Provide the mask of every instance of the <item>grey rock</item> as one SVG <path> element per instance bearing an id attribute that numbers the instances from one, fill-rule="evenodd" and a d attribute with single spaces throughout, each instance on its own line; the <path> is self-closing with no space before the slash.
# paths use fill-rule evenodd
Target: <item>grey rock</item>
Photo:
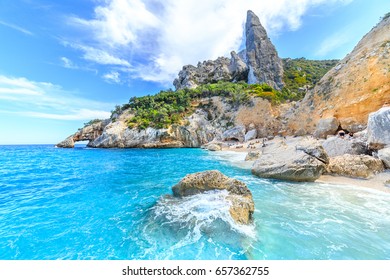
<path id="1" fill-rule="evenodd" d="M 346 155 L 330 158 L 330 162 L 328 166 L 328 173 L 338 175 L 350 177 L 365 178 L 369 178 L 378 173 L 383 171 L 384 167 L 382 161 L 371 156 L 365 155 L 354 155 L 344 154 Z"/>
<path id="2" fill-rule="evenodd" d="M 222 137 L 224 141 L 236 141 L 243 142 L 245 138 L 245 127 L 243 126 L 237 126 L 235 127 L 224 132 L 223 131 Z"/>
<path id="3" fill-rule="evenodd" d="M 340 122 L 340 126 L 341 126 L 343 130 L 345 130 L 349 132 L 355 133 L 363 130 L 366 129 L 366 126 L 358 122 L 355 118 L 351 117 L 347 118 L 344 118 L 339 120 Z"/>
<path id="4" fill-rule="evenodd" d="M 338 129 L 339 125 L 339 121 L 335 118 L 334 117 L 332 118 L 321 119 L 318 123 L 316 129 L 314 133 L 314 136 L 318 138 L 325 138 L 329 135 L 335 135 Z"/>
<path id="5" fill-rule="evenodd" d="M 257 135 L 257 130 L 255 129 L 251 129 L 253 130 L 249 130 L 245 135 L 244 140 L 246 142 L 251 140 L 256 139 Z"/>
<path id="6" fill-rule="evenodd" d="M 381 149 L 387 145 L 390 145 L 390 107 L 384 107 L 379 110 L 373 113 L 369 114 L 367 129 L 368 144 L 371 149 Z"/>
<path id="7" fill-rule="evenodd" d="M 385 148 L 378 151 L 378 155 L 379 159 L 383 162 L 385 167 L 388 169 L 390 169 L 390 146 L 389 148 Z"/>
<path id="8" fill-rule="evenodd" d="M 255 150 L 257 151 L 249 151 L 245 158 L 245 161 L 253 161 L 257 160 L 260 156 L 261 155 L 261 151 Z"/>
<path id="9" fill-rule="evenodd" d="M 283 88 L 283 67 L 282 60 L 280 59 L 274 46 L 269 39 L 265 29 L 261 24 L 259 18 L 251 11 L 247 11 L 246 30 L 246 59 L 249 71 L 248 76 L 248 83 L 266 83 L 274 88 L 279 90 Z"/>
<path id="10" fill-rule="evenodd" d="M 207 145 L 205 145 L 205 148 L 210 151 L 221 151 L 222 149 L 222 148 L 221 144 L 215 143 L 211 143 Z"/>
<path id="11" fill-rule="evenodd" d="M 56 147 L 63 148 L 74 148 L 75 142 L 74 144 L 73 135 L 70 136 L 64 140 L 57 144 L 56 143 Z"/>
<path id="12" fill-rule="evenodd" d="M 75 142 L 82 141 L 89 141 L 88 146 L 96 139 L 102 134 L 105 127 L 110 121 L 111 120 L 102 120 L 86 126 L 84 128 L 80 129 L 74 134 L 68 137 L 68 138 L 61 142 L 56 145 L 57 147 L 64 148 L 73 148 L 75 143 Z"/>
<path id="13" fill-rule="evenodd" d="M 339 156 L 346 154 L 352 154 L 354 155 L 365 154 L 369 151 L 367 151 L 366 143 L 358 138 L 352 137 L 348 137 L 342 138 L 334 136 L 329 138 L 322 143 L 322 145 L 328 155 L 328 156 L 332 157 Z"/>
<path id="14" fill-rule="evenodd" d="M 326 165 L 329 160 L 328 157 L 319 142 L 313 139 L 305 138 L 294 138 L 284 141 L 275 141 L 269 144 L 263 149 L 263 153 L 254 164 L 252 170 L 253 174 L 260 177 L 296 181 L 316 181 L 326 169 Z"/>
<path id="15" fill-rule="evenodd" d="M 233 51 L 231 54 L 231 59 L 223 57 L 220 57 L 215 60 L 208 60 L 201 63 L 200 61 L 196 67 L 191 65 L 187 65 L 179 72 L 178 76 L 173 83 L 176 89 L 190 88 L 194 88 L 201 84 L 214 83 L 221 81 L 228 81 L 233 82 L 242 81 L 246 81 L 248 70 L 245 62 Z"/>
<path id="16" fill-rule="evenodd" d="M 173 194 L 177 197 L 181 197 L 193 195 L 213 190 L 227 190 L 229 194 L 226 198 L 232 203 L 229 211 L 231 216 L 237 223 L 244 224 L 250 224 L 253 220 L 254 204 L 251 192 L 243 182 L 226 176 L 217 170 L 200 172 L 186 175 L 179 183 L 172 187 Z"/>

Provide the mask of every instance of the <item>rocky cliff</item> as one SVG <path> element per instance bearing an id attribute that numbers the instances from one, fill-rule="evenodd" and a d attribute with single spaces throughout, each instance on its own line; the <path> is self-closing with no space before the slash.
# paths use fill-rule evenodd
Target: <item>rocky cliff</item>
<path id="1" fill-rule="evenodd" d="M 174 82 L 175 89 L 194 88 L 201 84 L 212 83 L 220 81 L 228 81 L 232 82 L 243 81 L 250 83 L 266 83 L 276 89 L 280 90 L 283 86 L 283 64 L 276 51 L 258 17 L 252 11 L 248 11 L 246 23 L 246 50 L 242 51 L 238 54 L 232 50 L 231 55 L 231 59 L 227 58 L 221 57 L 216 60 L 210 60 L 198 63 L 197 67 L 190 65 L 186 65 L 179 73 Z"/>
<path id="2" fill-rule="evenodd" d="M 238 91 L 230 96 L 196 97 L 191 108 L 187 108 L 182 120 L 165 128 L 148 127 L 144 129 L 130 125 L 129 121 L 134 115 L 134 111 L 127 109 L 115 118 L 87 126 L 57 145 L 61 147 L 74 147 L 74 141 L 89 140 L 89 146 L 101 148 L 122 147 L 146 147 L 197 147 L 214 140 L 241 141 L 255 137 L 262 138 L 291 135 L 298 136 L 311 134 L 321 139 L 334 134 L 341 128 L 349 132 L 362 131 L 366 127 L 369 114 L 390 103 L 390 18 L 385 18 L 364 37 L 350 54 L 324 76 L 313 89 L 308 91 L 304 99 L 298 102 L 288 102 L 276 105 L 256 94 L 249 95 L 245 102 L 232 102 L 233 97 L 237 99 L 242 92 Z M 180 87 L 194 87 L 199 83 L 206 83 L 218 80 L 220 76 L 233 80 L 256 64 L 259 70 L 262 66 L 257 57 L 269 57 L 265 70 L 259 72 L 273 72 L 268 77 L 268 83 L 275 82 L 274 86 L 281 86 L 279 59 L 271 43 L 267 41 L 266 34 L 255 15 L 249 11 L 247 25 L 247 46 L 256 45 L 263 50 L 255 50 L 253 56 L 251 47 L 245 52 L 238 54 L 232 53 L 232 59 L 223 58 L 198 64 L 198 67 L 186 66 L 187 72 L 175 83 Z M 382 148 L 387 144 L 371 141 L 370 147 L 376 149 Z M 379 135 L 383 133 L 369 128 L 369 135 Z M 253 43 L 259 39 L 262 43 Z M 243 57 L 248 57 L 245 64 Z M 387 126 L 384 133 L 388 133 Z M 388 119 L 387 115 L 382 119 Z"/>
<path id="3" fill-rule="evenodd" d="M 131 110 L 127 110 L 114 119 L 110 119 L 87 126 L 69 137 L 57 145 L 59 147 L 70 148 L 74 147 L 74 142 L 86 140 L 89 140 L 88 146 L 98 148 L 162 148 L 185 147 L 199 147 L 213 140 L 218 141 L 226 139 L 239 142 L 244 140 L 245 136 L 248 131 L 255 130 L 257 137 L 264 137 L 277 134 L 283 125 L 280 116 L 290 108 L 288 104 L 274 108 L 269 101 L 259 98 L 251 98 L 248 103 L 237 107 L 224 98 L 215 96 L 211 98 L 203 99 L 194 107 L 194 112 L 189 116 L 184 118 L 181 124 L 173 125 L 167 128 L 160 129 L 149 127 L 145 129 L 131 128 L 130 129 L 126 121 L 132 117 Z M 230 132 L 238 129 L 239 133 L 233 137 Z"/>
<path id="4" fill-rule="evenodd" d="M 305 97 L 288 116 L 289 122 L 289 133 L 293 134 L 297 131 L 302 130 L 309 134 L 315 132 L 317 125 L 321 119 L 335 118 L 342 129 L 354 132 L 362 130 L 366 127 L 369 113 L 376 111 L 384 105 L 390 103 L 390 17 L 384 19 L 367 34 L 363 38 L 349 55 L 342 60 L 321 79 L 317 84 L 313 90 L 308 92 Z"/>
<path id="5" fill-rule="evenodd" d="M 275 48 L 268 37 L 267 32 L 261 24 L 259 18 L 251 11 L 247 11 L 246 32 L 246 59 L 249 71 L 248 74 L 248 83 L 252 84 L 255 83 L 266 83 L 274 88 L 279 90 L 283 88 L 283 65 L 282 61 L 279 57 Z"/>

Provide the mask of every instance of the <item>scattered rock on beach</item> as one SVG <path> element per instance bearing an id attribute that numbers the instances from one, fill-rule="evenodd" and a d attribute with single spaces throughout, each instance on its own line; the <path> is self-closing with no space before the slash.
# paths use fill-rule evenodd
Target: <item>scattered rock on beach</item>
<path id="1" fill-rule="evenodd" d="M 390 147 L 388 148 L 382 149 L 378 151 L 378 155 L 379 159 L 381 159 L 384 164 L 385 167 L 389 169 L 390 169 Z"/>
<path id="2" fill-rule="evenodd" d="M 253 151 L 249 151 L 245 158 L 245 161 L 252 161 L 256 160 L 260 157 L 261 153 L 261 151 L 257 150 Z"/>
<path id="3" fill-rule="evenodd" d="M 318 138 L 326 138 L 327 135 L 334 135 L 337 131 L 339 127 L 339 121 L 334 117 L 332 118 L 320 119 L 317 125 L 317 127 L 314 133 L 314 136 Z"/>
<path id="4" fill-rule="evenodd" d="M 379 110 L 373 113 L 369 114 L 367 130 L 368 140 L 368 144 L 370 148 L 375 149 L 383 149 L 386 145 L 390 145 L 390 107 L 384 107 Z"/>
<path id="5" fill-rule="evenodd" d="M 244 141 L 247 142 L 251 140 L 256 139 L 257 135 L 257 131 L 256 129 L 252 129 L 250 130 L 246 133 L 244 139 L 245 137 Z"/>
<path id="6" fill-rule="evenodd" d="M 179 183 L 172 187 L 173 194 L 177 197 L 181 197 L 193 195 L 213 190 L 227 190 L 230 194 L 226 197 L 231 203 L 230 214 L 235 221 L 240 224 L 248 224 L 252 222 L 252 217 L 254 210 L 254 204 L 251 193 L 246 184 L 238 180 L 228 177 L 216 170 L 200 172 L 186 175 Z"/>
<path id="7" fill-rule="evenodd" d="M 205 148 L 210 151 L 221 151 L 222 149 L 222 145 L 218 143 L 212 143 L 205 145 Z"/>
<path id="8" fill-rule="evenodd" d="M 328 167 L 328 172 L 331 174 L 345 176 L 350 177 L 365 178 L 369 178 L 378 173 L 383 171 L 384 167 L 382 161 L 371 156 L 365 155 L 352 155 L 347 154 L 331 158 Z"/>
<path id="9" fill-rule="evenodd" d="M 361 141 L 359 138 L 350 138 L 349 136 L 345 138 L 341 138 L 336 136 L 329 138 L 322 143 L 322 145 L 329 157 L 342 156 L 340 155 L 349 154 L 356 154 L 354 155 L 362 154 L 366 154 L 367 152 L 366 146 L 366 142 Z"/>
<path id="10" fill-rule="evenodd" d="M 327 155 L 320 143 L 314 139 L 304 138 L 295 138 L 284 141 L 283 140 L 264 147 L 263 152 L 252 168 L 252 173 L 257 176 L 261 177 L 295 181 L 316 181 L 326 169 L 326 165 L 329 160 Z"/>

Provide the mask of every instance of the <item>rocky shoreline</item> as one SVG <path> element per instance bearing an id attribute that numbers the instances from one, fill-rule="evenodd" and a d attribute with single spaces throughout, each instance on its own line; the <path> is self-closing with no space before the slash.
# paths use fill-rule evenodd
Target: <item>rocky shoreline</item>
<path id="1" fill-rule="evenodd" d="M 366 180 L 374 177 L 390 167 L 390 84 L 389 80 L 390 50 L 390 17 L 386 17 L 366 35 L 362 39 L 350 54 L 343 59 L 315 84 L 314 88 L 307 89 L 305 97 L 299 101 L 276 102 L 270 97 L 275 89 L 283 89 L 283 64 L 257 16 L 248 10 L 246 29 L 246 49 L 238 53 L 232 52 L 232 59 L 225 58 L 199 63 L 197 67 L 189 65 L 183 67 L 174 83 L 176 88 L 185 91 L 207 84 L 210 90 L 191 97 L 186 108 L 182 108 L 175 122 L 169 122 L 165 125 L 151 122 L 147 118 L 145 126 L 132 121 L 136 116 L 139 108 L 130 102 L 127 106 L 120 107 L 119 112 L 114 111 L 110 119 L 90 123 L 57 145 L 64 148 L 72 148 L 77 141 L 89 140 L 88 147 L 101 148 L 157 148 L 204 147 L 211 151 L 244 151 L 248 153 L 247 158 L 253 174 L 259 177 L 302 182 L 319 180 L 323 176 L 341 176 Z M 211 95 L 212 82 L 239 82 L 253 84 L 267 83 L 269 88 L 265 91 L 251 93 L 232 88 L 226 84 L 219 94 Z M 158 115 L 162 113 L 150 106 L 140 109 Z M 175 100 L 163 99 L 164 102 L 178 103 L 174 97 Z M 224 91 L 231 92 L 231 95 L 223 95 Z M 166 108 L 166 118 L 170 118 Z"/>

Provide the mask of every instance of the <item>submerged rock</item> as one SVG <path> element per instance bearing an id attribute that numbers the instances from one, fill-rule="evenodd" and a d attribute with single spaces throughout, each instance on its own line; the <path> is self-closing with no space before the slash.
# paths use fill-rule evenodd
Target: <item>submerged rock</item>
<path id="1" fill-rule="evenodd" d="M 325 151 L 319 142 L 313 139 L 305 138 L 296 138 L 294 139 L 276 141 L 267 145 L 263 150 L 263 154 L 259 158 L 254 164 L 252 168 L 252 173 L 257 176 L 261 177 L 295 181 L 316 181 L 326 169 L 326 164 L 330 161 Z"/>
<path id="2" fill-rule="evenodd" d="M 384 168 L 382 161 L 371 156 L 365 155 L 351 155 L 347 154 L 345 155 L 331 158 L 328 167 L 328 173 L 332 174 L 350 177 L 367 178 L 371 177 L 377 173 L 382 172 Z"/>
<path id="3" fill-rule="evenodd" d="M 200 172 L 186 175 L 179 183 L 172 187 L 173 194 L 177 197 L 183 197 L 202 193 L 213 190 L 226 190 L 230 193 L 226 198 L 232 203 L 229 211 L 231 216 L 237 223 L 244 224 L 248 224 L 252 222 L 252 217 L 254 210 L 254 204 L 251 192 L 243 182 L 226 176 L 217 170 Z"/>

